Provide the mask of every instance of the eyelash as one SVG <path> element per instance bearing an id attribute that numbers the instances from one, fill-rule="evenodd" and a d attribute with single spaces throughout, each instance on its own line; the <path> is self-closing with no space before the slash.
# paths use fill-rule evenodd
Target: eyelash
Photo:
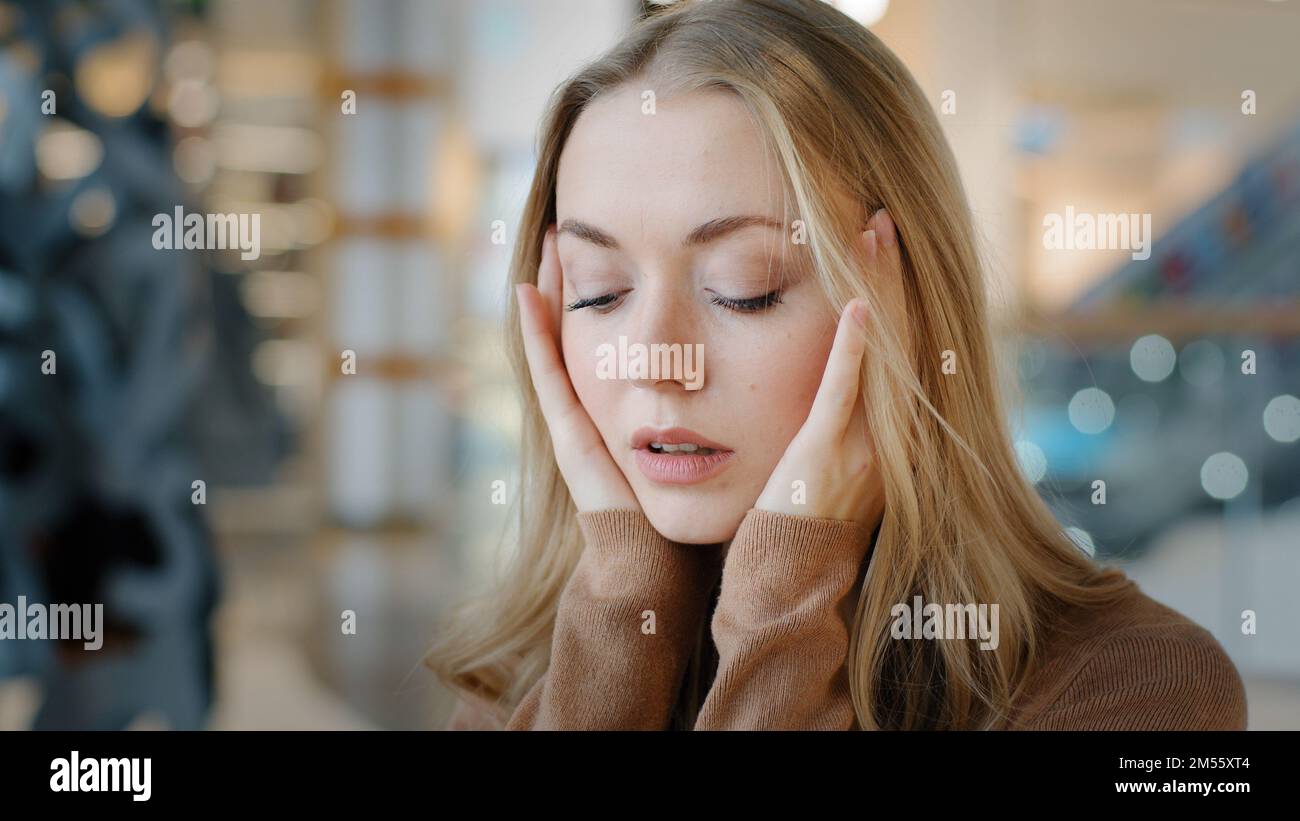
<path id="1" fill-rule="evenodd" d="M 591 298 L 581 298 L 570 304 L 565 306 L 565 311 L 573 311 L 585 308 L 591 307 L 599 309 L 612 303 L 623 294 L 620 293 L 613 293 Z"/>
<path id="2" fill-rule="evenodd" d="M 712 304 L 740 313 L 756 313 L 766 310 L 772 306 L 781 303 L 782 289 L 776 289 L 766 294 L 749 298 L 734 299 L 715 294 L 709 299 Z M 606 313 L 598 309 L 611 305 L 626 292 L 608 294 L 591 298 L 583 298 L 565 306 L 565 311 L 573 311 L 585 308 L 596 308 L 598 313 Z"/>
<path id="3" fill-rule="evenodd" d="M 756 297 L 740 299 L 734 299 L 715 294 L 711 298 L 711 303 L 741 313 L 755 313 L 763 311 L 781 302 L 782 289 L 776 289 L 766 294 Z"/>

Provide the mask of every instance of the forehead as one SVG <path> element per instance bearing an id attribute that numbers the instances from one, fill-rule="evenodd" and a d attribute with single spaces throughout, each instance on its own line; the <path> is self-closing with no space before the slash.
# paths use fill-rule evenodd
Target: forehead
<path id="1" fill-rule="evenodd" d="M 785 219 L 780 167 L 765 145 L 762 133 L 736 94 L 723 90 L 702 90 L 654 100 L 654 113 L 644 113 L 642 90 L 635 83 L 612 91 L 592 102 L 575 123 L 560 160 L 556 194 L 558 219 L 574 218 L 593 222 L 619 235 L 662 235 L 675 241 L 698 224 L 717 218 L 743 214 Z"/>

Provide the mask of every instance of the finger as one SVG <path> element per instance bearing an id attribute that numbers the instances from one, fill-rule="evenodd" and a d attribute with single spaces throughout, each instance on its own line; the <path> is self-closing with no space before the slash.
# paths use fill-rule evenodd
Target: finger
<path id="1" fill-rule="evenodd" d="M 867 305 L 861 298 L 855 298 L 848 303 L 843 310 L 822 380 L 809 415 L 809 429 L 827 436 L 837 437 L 842 436 L 860 394 L 860 372 L 866 347 L 865 326 Z"/>
<path id="2" fill-rule="evenodd" d="M 867 264 L 869 275 L 877 285 L 876 292 L 880 316 L 875 317 L 886 337 L 896 340 L 902 354 L 910 361 L 914 351 L 914 342 L 907 328 L 907 299 L 904 284 L 901 257 L 901 238 L 896 224 L 887 210 L 882 208 L 875 213 L 870 222 L 876 238 L 876 251 L 874 259 L 869 256 Z"/>
<path id="3" fill-rule="evenodd" d="M 888 211 L 882 208 L 874 214 L 869 227 L 875 230 L 876 252 L 873 271 L 891 277 L 901 271 L 900 242 L 897 227 Z"/>
<path id="4" fill-rule="evenodd" d="M 555 339 L 559 338 L 563 288 L 561 267 L 556 246 L 556 233 L 554 228 L 549 228 L 544 236 L 541 259 L 539 264 L 537 288 L 546 303 L 545 315 L 552 335 Z"/>
<path id="5" fill-rule="evenodd" d="M 578 402 L 560 355 L 555 337 L 551 334 L 547 317 L 549 307 L 537 287 L 522 282 L 515 288 L 520 307 L 521 327 L 530 376 L 544 416 L 554 436 L 565 427 L 561 424 Z"/>
<path id="6" fill-rule="evenodd" d="M 841 450 L 853 461 L 859 461 L 865 464 L 872 450 L 865 408 L 865 402 L 862 394 L 859 390 L 851 416 L 846 426 L 841 444 Z"/>

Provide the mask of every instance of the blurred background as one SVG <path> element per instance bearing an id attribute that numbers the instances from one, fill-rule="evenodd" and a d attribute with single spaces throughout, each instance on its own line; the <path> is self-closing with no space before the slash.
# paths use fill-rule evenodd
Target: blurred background
<path id="1" fill-rule="evenodd" d="M 509 505 L 494 504 L 493 489 L 513 487 L 518 407 L 501 344 L 506 267 L 532 166 L 534 136 L 547 95 L 571 71 L 612 44 L 653 5 L 632 0 L 139 0 L 0 2 L 0 601 L 105 601 L 110 630 L 103 651 L 89 656 L 48 641 L 0 641 L 0 727 L 440 728 L 452 701 L 420 662 L 441 609 L 488 580 L 502 561 Z M 1200 622 L 1222 642 L 1247 681 L 1251 729 L 1300 728 L 1300 178 L 1300 3 L 1293 0 L 979 0 L 839 0 L 904 59 L 934 103 L 958 158 L 983 243 L 1022 464 L 1084 549 L 1122 565 L 1149 594 Z M 150 219 L 180 205 L 188 211 L 262 214 L 261 258 L 245 261 L 231 251 L 154 251 Z M 1148 260 L 1124 251 L 1046 249 L 1043 218 L 1075 213 L 1150 213 L 1155 240 Z M 1243 635 L 1243 610 L 1255 611 L 1258 633 Z M 343 610 L 355 612 L 356 636 L 341 631 Z M 46 350 L 57 353 L 57 373 L 42 373 Z"/>

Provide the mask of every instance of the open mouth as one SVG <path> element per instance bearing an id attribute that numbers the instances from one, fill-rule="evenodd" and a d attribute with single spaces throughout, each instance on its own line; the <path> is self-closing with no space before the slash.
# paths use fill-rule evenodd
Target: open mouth
<path id="1" fill-rule="evenodd" d="M 694 484 L 713 478 L 724 470 L 734 460 L 735 452 L 721 444 L 683 428 L 656 429 L 652 428 L 641 428 L 634 433 L 631 442 L 638 466 L 644 475 L 652 481 L 665 484 Z"/>
<path id="2" fill-rule="evenodd" d="M 651 452 L 655 453 L 693 455 L 700 456 L 707 456 L 721 451 L 712 448 L 699 446 L 691 443 L 672 444 L 668 444 L 657 442 L 651 442 L 648 447 Z"/>

